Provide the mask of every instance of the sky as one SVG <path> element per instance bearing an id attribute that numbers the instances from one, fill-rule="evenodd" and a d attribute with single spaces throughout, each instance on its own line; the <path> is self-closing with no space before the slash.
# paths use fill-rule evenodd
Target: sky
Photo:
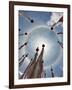
<path id="1" fill-rule="evenodd" d="M 45 44 L 45 46 L 43 58 L 44 62 L 43 67 L 44 65 L 44 71 L 46 74 L 46 78 L 51 77 L 51 65 L 53 68 L 53 72 L 54 70 L 55 77 L 62 77 L 63 75 L 63 50 L 57 42 L 59 40 L 61 42 L 63 42 L 63 35 L 57 35 L 58 32 L 63 32 L 63 26 L 61 22 L 59 23 L 55 26 L 53 31 L 51 31 L 51 27 L 54 23 L 58 21 L 58 19 L 64 14 L 61 12 L 49 12 L 33 11 L 27 11 L 21 10 L 18 12 L 23 14 L 21 15 L 19 15 L 19 30 L 20 28 L 19 35 L 19 47 L 25 43 L 26 42 L 28 42 L 27 46 L 23 47 L 20 51 L 19 49 L 19 58 L 23 57 L 22 56 L 22 55 L 26 55 L 28 52 L 29 54 L 28 58 L 26 58 L 21 66 L 19 67 L 19 71 L 20 75 L 22 74 L 30 62 L 31 58 L 34 58 L 35 52 L 35 50 L 38 46 L 39 48 L 39 54 L 42 48 L 42 46 L 41 48 L 42 44 Z M 28 35 L 24 35 L 25 31 L 26 33 L 27 31 Z M 35 21 L 32 23 L 29 21 L 31 20 Z M 22 33 L 23 35 L 21 35 Z"/>

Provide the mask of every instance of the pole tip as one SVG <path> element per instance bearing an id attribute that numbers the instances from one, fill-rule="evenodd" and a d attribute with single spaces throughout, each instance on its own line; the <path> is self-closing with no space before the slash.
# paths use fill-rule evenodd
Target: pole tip
<path id="1" fill-rule="evenodd" d="M 35 20 L 31 20 L 31 23 L 35 22 L 33 21 Z"/>
<path id="2" fill-rule="evenodd" d="M 19 30 L 20 31 L 21 31 L 20 27 Z"/>
<path id="3" fill-rule="evenodd" d="M 39 50 L 38 46 L 36 49 L 37 53 Z"/>
<path id="4" fill-rule="evenodd" d="M 43 47 L 45 47 L 44 43 L 42 46 Z"/>
<path id="5" fill-rule="evenodd" d="M 27 41 L 26 43 L 23 45 L 27 45 Z"/>
<path id="6" fill-rule="evenodd" d="M 25 32 L 25 35 L 27 35 L 27 32 Z"/>
<path id="7" fill-rule="evenodd" d="M 26 54 L 26 56 L 27 58 L 29 54 Z"/>
<path id="8" fill-rule="evenodd" d="M 53 30 L 53 27 L 51 27 L 51 30 Z"/>

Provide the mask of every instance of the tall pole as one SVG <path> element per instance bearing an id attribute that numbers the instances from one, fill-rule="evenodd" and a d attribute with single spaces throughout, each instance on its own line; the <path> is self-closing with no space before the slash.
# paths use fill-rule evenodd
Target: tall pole
<path id="1" fill-rule="evenodd" d="M 52 66 L 51 67 L 51 74 L 53 78 L 54 76 L 54 74 Z"/>
<path id="2" fill-rule="evenodd" d="M 19 15 L 24 17 L 26 20 L 31 22 L 32 23 L 35 21 L 32 19 L 26 14 L 22 12 L 19 12 Z"/>
<path id="3" fill-rule="evenodd" d="M 38 54 L 39 48 L 37 46 L 36 52 L 34 56 L 34 59 L 33 60 L 31 59 L 30 63 L 26 69 L 23 74 L 20 78 L 20 79 L 25 78 L 31 78 L 32 73 L 34 69 L 36 61 Z"/>
<path id="4" fill-rule="evenodd" d="M 59 41 L 58 40 L 59 45 L 63 48 L 63 43 Z"/>
<path id="5" fill-rule="evenodd" d="M 53 30 L 54 26 L 59 22 L 63 22 L 63 15 L 57 22 L 52 25 L 51 30 Z"/>
<path id="6" fill-rule="evenodd" d="M 43 72 L 42 74 L 43 70 L 43 57 L 44 49 L 45 45 L 43 43 L 41 52 L 37 59 L 35 66 L 32 73 L 31 78 L 41 78 L 43 75 L 42 76 Z"/>
<path id="7" fill-rule="evenodd" d="M 21 58 L 19 58 L 19 62 L 24 56 L 23 54 Z"/>
<path id="8" fill-rule="evenodd" d="M 28 42 L 25 43 L 19 47 L 19 50 L 23 47 L 27 45 Z"/>
<path id="9" fill-rule="evenodd" d="M 21 66 L 25 59 L 26 57 L 27 59 L 28 55 L 27 53 L 24 58 L 20 61 L 19 62 L 19 68 Z"/>
<path id="10" fill-rule="evenodd" d="M 58 34 L 63 34 L 63 32 L 59 32 L 56 34 L 60 35 Z"/>

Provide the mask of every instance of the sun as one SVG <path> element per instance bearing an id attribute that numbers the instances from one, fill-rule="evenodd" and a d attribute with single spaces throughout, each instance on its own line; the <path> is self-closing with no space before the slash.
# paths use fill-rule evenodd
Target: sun
<path id="1" fill-rule="evenodd" d="M 45 45 L 44 49 L 44 53 L 47 53 L 48 53 L 51 48 L 50 42 L 49 44 L 47 39 L 43 37 L 44 38 L 40 37 L 42 38 L 37 38 L 37 40 L 35 41 L 37 41 L 34 47 L 35 49 L 38 45 L 39 50 L 39 54 L 40 53 L 42 49 L 42 45 L 44 44 Z M 45 55 L 46 54 L 44 54 L 44 55 Z"/>

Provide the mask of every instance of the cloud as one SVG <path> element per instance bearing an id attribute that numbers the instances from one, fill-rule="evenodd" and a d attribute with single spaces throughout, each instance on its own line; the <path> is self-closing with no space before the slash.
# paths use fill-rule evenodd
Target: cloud
<path id="1" fill-rule="evenodd" d="M 49 21 L 47 21 L 47 25 L 51 27 L 51 26 L 59 20 L 63 15 L 63 13 L 59 12 L 53 12 Z M 57 25 L 57 26 L 63 23 L 59 22 Z"/>

